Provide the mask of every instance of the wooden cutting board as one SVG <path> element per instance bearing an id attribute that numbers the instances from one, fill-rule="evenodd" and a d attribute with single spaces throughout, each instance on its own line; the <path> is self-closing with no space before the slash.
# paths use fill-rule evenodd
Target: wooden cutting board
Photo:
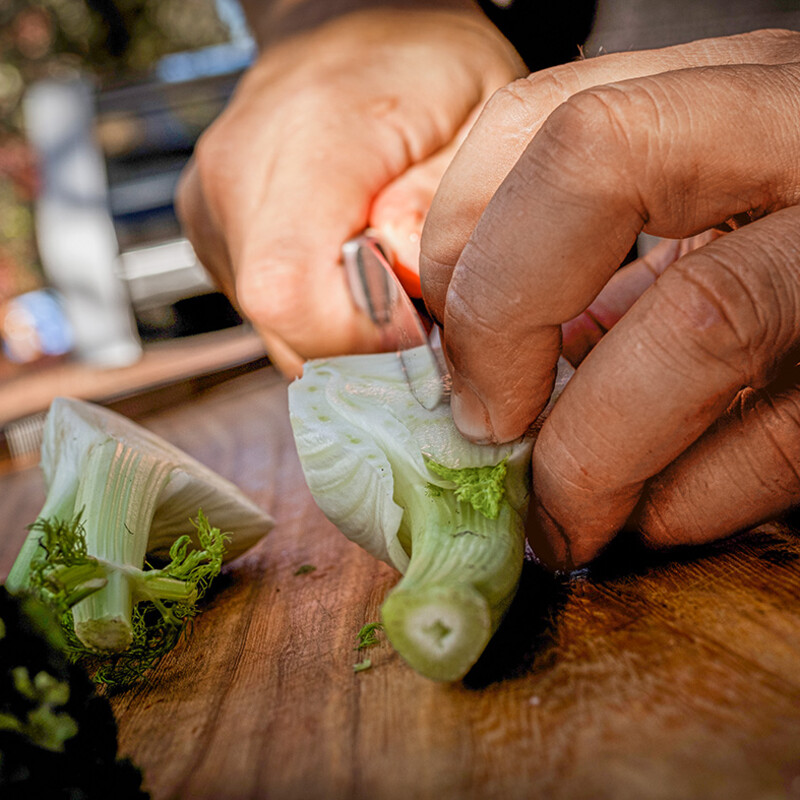
<path id="1" fill-rule="evenodd" d="M 229 567 L 187 641 L 162 662 L 148 682 L 111 699 L 119 721 L 121 749 L 140 765 L 155 800 L 323 799 L 498 798 L 763 800 L 800 798 L 800 544 L 792 521 L 774 522 L 715 547 L 657 556 L 629 545 L 588 573 L 558 580 L 527 564 L 518 599 L 487 653 L 463 683 L 439 685 L 414 674 L 384 641 L 361 655 L 353 649 L 361 625 L 378 619 L 380 604 L 398 576 L 345 540 L 316 508 L 303 481 L 288 422 L 285 385 L 269 368 L 235 380 L 142 422 L 231 479 L 277 518 L 277 526 L 261 544 Z M 0 476 L 0 574 L 5 575 L 44 494 L 37 469 Z M 367 654 L 373 668 L 355 673 L 352 666 Z"/>

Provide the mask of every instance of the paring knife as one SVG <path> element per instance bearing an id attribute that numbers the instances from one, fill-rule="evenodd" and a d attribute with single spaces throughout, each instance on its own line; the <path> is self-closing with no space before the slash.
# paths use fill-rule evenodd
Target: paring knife
<path id="1" fill-rule="evenodd" d="M 441 354 L 435 351 L 417 310 L 392 269 L 388 250 L 381 244 L 379 236 L 369 230 L 343 243 L 342 256 L 349 288 L 355 303 L 396 347 L 403 371 L 413 396 L 426 409 L 433 410 L 446 396 L 447 377 Z"/>
<path id="2" fill-rule="evenodd" d="M 349 289 L 357 307 L 369 316 L 373 323 L 387 333 L 387 338 L 396 344 L 397 354 L 412 394 L 424 408 L 431 410 L 450 395 L 450 377 L 447 372 L 439 343 L 439 328 L 434 324 L 429 335 L 417 310 L 393 270 L 388 252 L 375 232 L 368 230 L 344 243 L 342 253 Z M 555 402 L 574 373 L 574 368 L 561 356 L 558 360 L 554 390 L 539 420 L 543 420 L 550 412 Z"/>

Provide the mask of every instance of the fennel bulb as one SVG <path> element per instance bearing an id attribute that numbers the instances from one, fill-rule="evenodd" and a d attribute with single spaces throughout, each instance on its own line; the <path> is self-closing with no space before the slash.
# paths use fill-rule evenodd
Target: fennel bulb
<path id="1" fill-rule="evenodd" d="M 307 484 L 321 510 L 348 538 L 404 574 L 383 604 L 381 615 L 386 634 L 395 649 L 415 670 L 433 679 L 451 681 L 463 677 L 483 651 L 515 595 L 522 567 L 525 539 L 523 521 L 529 497 L 530 440 L 488 447 L 467 442 L 456 429 L 447 402 L 430 411 L 422 407 L 411 393 L 397 353 L 379 353 L 307 361 L 302 377 L 289 386 L 289 409 L 296 445 Z"/>
<path id="2" fill-rule="evenodd" d="M 72 613 L 76 639 L 91 652 L 116 653 L 130 649 L 142 620 L 133 616 L 134 606 L 145 600 L 159 610 L 159 639 L 167 649 L 177 641 L 176 633 L 183 621 L 194 613 L 194 604 L 209 580 L 219 572 L 223 559 L 236 558 L 272 528 L 273 519 L 228 481 L 151 432 L 113 411 L 72 398 L 56 398 L 51 405 L 43 433 L 41 465 L 47 488 L 46 500 L 7 578 L 6 587 L 14 593 L 37 587 Z M 144 569 L 146 559 L 167 564 L 161 569 Z M 207 517 L 233 533 L 225 534 L 210 525 Z"/>

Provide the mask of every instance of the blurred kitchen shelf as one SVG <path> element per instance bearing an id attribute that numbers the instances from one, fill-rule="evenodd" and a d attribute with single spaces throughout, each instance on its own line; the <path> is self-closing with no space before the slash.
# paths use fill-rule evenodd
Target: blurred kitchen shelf
<path id="1" fill-rule="evenodd" d="M 189 397 L 206 388 L 246 372 L 266 367 L 270 364 L 260 339 L 250 329 L 241 327 L 148 344 L 139 361 L 127 367 L 104 369 L 73 361 L 57 362 L 33 371 L 23 370 L 0 379 L 0 471 L 31 465 L 38 459 L 38 441 L 44 414 L 55 396 L 72 396 L 111 406 L 133 418 Z"/>

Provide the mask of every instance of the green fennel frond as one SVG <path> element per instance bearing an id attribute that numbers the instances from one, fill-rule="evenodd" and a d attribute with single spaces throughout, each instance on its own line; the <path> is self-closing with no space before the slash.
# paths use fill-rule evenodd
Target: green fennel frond
<path id="1" fill-rule="evenodd" d="M 192 619 L 198 612 L 197 604 L 221 569 L 228 535 L 212 525 L 200 510 L 194 524 L 199 547 L 192 547 L 192 538 L 187 535 L 179 537 L 170 548 L 170 562 L 161 569 L 142 569 L 104 563 L 86 554 L 85 538 L 79 516 L 69 523 L 39 519 L 35 525 L 42 531 L 41 552 L 35 557 L 32 567 L 31 590 L 59 610 L 66 641 L 66 651 L 71 661 L 82 663 L 95 682 L 118 688 L 131 685 L 156 666 L 166 653 L 173 649 L 185 634 Z M 116 569 L 122 571 L 130 579 L 135 602 L 131 616 L 132 644 L 121 652 L 98 652 L 82 643 L 75 632 L 71 606 L 104 585 L 102 574 Z"/>
<path id="2" fill-rule="evenodd" d="M 494 465 L 481 467 L 451 468 L 438 463 L 425 456 L 425 464 L 434 473 L 440 477 L 455 484 L 453 492 L 458 500 L 469 503 L 475 510 L 489 519 L 497 519 L 505 496 L 505 482 L 507 471 L 507 458 Z"/>
<path id="3" fill-rule="evenodd" d="M 80 511 L 70 520 L 38 518 L 28 529 L 39 534 L 39 547 L 31 560 L 29 582 L 31 591 L 62 612 L 104 586 L 107 582 L 104 569 L 95 558 L 88 554 L 82 515 Z"/>
<path id="4" fill-rule="evenodd" d="M 200 546 L 200 549 L 190 549 L 191 537 L 187 535 L 178 537 L 169 550 L 170 562 L 162 571 L 165 575 L 188 582 L 197 587 L 199 593 L 204 592 L 210 582 L 220 571 L 225 551 L 225 544 L 231 534 L 220 532 L 219 528 L 213 528 L 201 510 L 199 510 L 197 520 L 193 521 Z"/>
<path id="5" fill-rule="evenodd" d="M 95 683 L 106 686 L 110 689 L 123 689 L 136 683 L 157 666 L 163 657 L 175 647 L 188 630 L 189 617 L 182 621 L 166 619 L 154 605 L 140 602 L 132 611 L 133 642 L 126 650 L 116 653 L 100 653 L 84 645 L 75 634 L 71 611 L 67 612 L 62 620 L 67 640 L 67 655 L 72 662 L 79 663 L 87 672 Z"/>
<path id="6" fill-rule="evenodd" d="M 180 624 L 197 613 L 196 604 L 206 592 L 210 583 L 220 573 L 225 553 L 225 543 L 231 535 L 211 526 L 201 509 L 193 522 L 200 547 L 192 550 L 192 541 L 190 535 L 184 535 L 175 540 L 169 551 L 170 562 L 161 569 L 150 569 L 143 572 L 144 584 L 142 595 L 157 607 L 167 621 L 174 620 Z M 166 589 L 167 581 L 182 582 L 187 596 L 179 599 L 165 599 L 158 591 Z"/>
<path id="7" fill-rule="evenodd" d="M 357 634 L 355 650 L 361 650 L 365 648 L 370 647 L 379 643 L 378 632 L 383 630 L 384 626 L 379 622 L 372 622 L 364 625 Z"/>

